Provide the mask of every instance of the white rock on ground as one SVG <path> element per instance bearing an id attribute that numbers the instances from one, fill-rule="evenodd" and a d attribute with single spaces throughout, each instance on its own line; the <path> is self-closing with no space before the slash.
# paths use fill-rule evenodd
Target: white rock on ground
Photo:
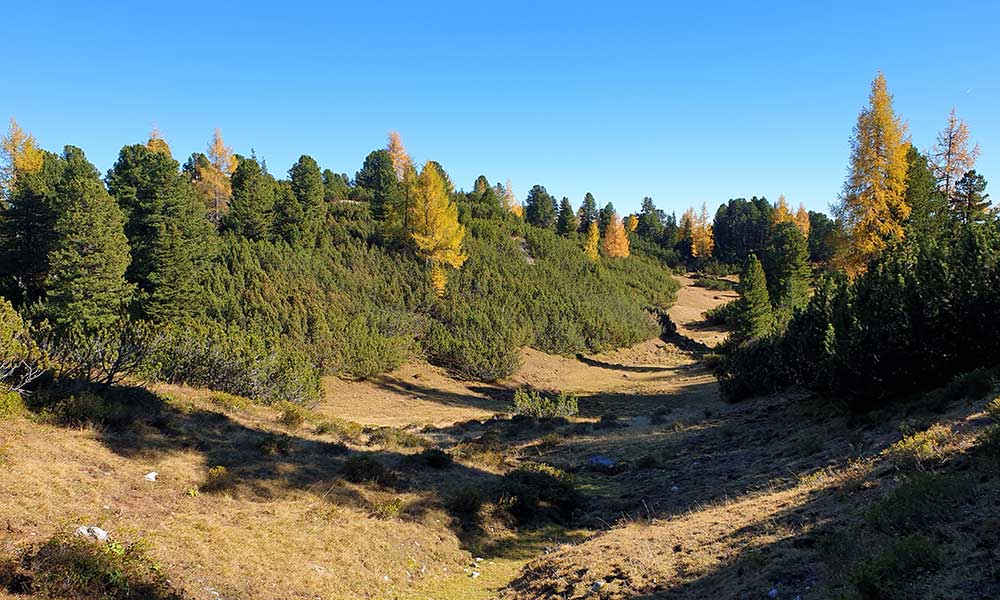
<path id="1" fill-rule="evenodd" d="M 144 476 L 145 480 L 153 482 L 157 481 L 158 473 L 154 471 L 148 473 Z"/>
<path id="2" fill-rule="evenodd" d="M 76 536 L 91 538 L 101 542 L 107 541 L 109 535 L 106 531 L 99 527 L 93 526 L 80 526 L 75 531 Z"/>

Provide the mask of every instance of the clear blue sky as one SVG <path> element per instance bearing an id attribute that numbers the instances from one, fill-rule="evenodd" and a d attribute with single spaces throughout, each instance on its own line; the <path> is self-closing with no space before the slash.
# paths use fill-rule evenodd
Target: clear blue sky
<path id="1" fill-rule="evenodd" d="M 536 182 L 578 204 L 586 191 L 628 213 L 647 195 L 668 211 L 707 201 L 712 209 L 730 197 L 785 194 L 791 202 L 822 210 L 837 197 L 845 174 L 851 130 L 877 69 L 882 69 L 918 148 L 928 148 L 954 104 L 984 151 L 978 168 L 1000 188 L 1000 50 L 997 43 L 1000 2 L 878 2 L 698 3 L 466 2 L 411 2 L 123 3 L 19 2 L 5 8 L 4 61 L 0 83 L 0 117 L 15 116 L 48 150 L 78 144 L 102 171 L 111 166 L 121 145 L 143 141 L 154 120 L 180 159 L 202 149 L 217 125 L 237 152 L 248 154 L 253 147 L 275 174 L 282 174 L 301 153 L 313 155 L 322 166 L 353 175 L 370 149 L 384 145 L 387 130 L 399 130 L 415 161 L 439 160 L 460 187 L 470 188 L 479 173 L 494 181 L 511 180 L 521 199 Z"/>

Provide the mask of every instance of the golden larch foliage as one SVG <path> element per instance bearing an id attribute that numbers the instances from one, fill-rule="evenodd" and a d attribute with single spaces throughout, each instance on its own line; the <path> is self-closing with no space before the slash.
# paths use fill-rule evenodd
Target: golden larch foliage
<path id="1" fill-rule="evenodd" d="M 448 195 L 445 182 L 437 169 L 428 161 L 415 179 L 409 222 L 412 239 L 417 249 L 418 254 L 430 263 L 432 284 L 439 296 L 443 294 L 447 279 L 446 266 L 460 268 L 468 257 L 461 248 L 466 231 L 458 221 L 458 208 Z"/>
<path id="2" fill-rule="evenodd" d="M 8 193 L 12 190 L 17 178 L 21 174 L 34 172 L 42 168 L 43 152 L 38 148 L 35 138 L 23 130 L 14 118 L 10 118 L 8 134 L 0 140 L 0 191 Z"/>
<path id="3" fill-rule="evenodd" d="M 200 164 L 196 166 L 197 173 L 193 184 L 197 192 L 204 200 L 206 204 L 210 220 L 217 225 L 221 222 L 223 215 L 226 211 L 232 194 L 230 179 L 231 174 L 236 170 L 237 160 L 230 147 L 226 146 L 220 129 L 216 128 L 208 145 L 206 156 L 208 160 L 208 164 Z"/>
<path id="4" fill-rule="evenodd" d="M 387 150 L 392 161 L 393 168 L 396 174 L 397 180 L 401 182 L 406 178 L 407 173 L 412 167 L 412 161 L 405 148 L 398 133 L 392 130 L 388 135 L 388 141 Z"/>
<path id="5" fill-rule="evenodd" d="M 794 216 L 794 222 L 797 227 L 805 238 L 808 239 L 810 227 L 810 221 L 808 212 L 804 205 L 801 202 Z"/>
<path id="6" fill-rule="evenodd" d="M 772 225 L 777 225 L 784 222 L 790 222 L 794 220 L 785 196 L 780 194 L 772 212 Z"/>
<path id="7" fill-rule="evenodd" d="M 946 128 L 938 134 L 936 143 L 930 154 L 930 166 L 937 182 L 938 188 L 950 201 L 955 197 L 957 183 L 967 171 L 972 170 L 980 154 L 979 144 L 970 149 L 968 127 L 965 121 L 957 117 L 954 106 L 949 116 Z"/>
<path id="8" fill-rule="evenodd" d="M 154 125 L 149 135 L 146 146 L 150 151 L 164 154 L 167 156 L 172 156 L 170 148 L 168 144 L 164 139 L 158 128 Z"/>
<path id="9" fill-rule="evenodd" d="M 604 233 L 603 246 L 604 250 L 608 257 L 615 258 L 619 258 L 628 257 L 630 253 L 629 240 L 623 222 L 618 216 L 616 212 L 612 212 L 609 222 Z"/>
<path id="10" fill-rule="evenodd" d="M 847 254 L 838 260 L 849 274 L 856 275 L 864 271 L 868 262 L 886 248 L 890 241 L 904 237 L 903 224 L 910 214 L 910 207 L 905 200 L 908 150 L 907 125 L 893 112 L 892 95 L 888 92 L 884 75 L 880 72 L 872 83 L 869 104 L 859 115 L 851 143 L 850 169 L 839 203 L 834 212 L 842 220 L 848 239 Z"/>
<path id="11" fill-rule="evenodd" d="M 630 214 L 625 221 L 625 227 L 628 232 L 635 232 L 638 226 L 638 217 L 634 214 Z"/>
<path id="12" fill-rule="evenodd" d="M 523 205 L 518 200 L 514 194 L 510 180 L 507 180 L 505 187 L 504 195 L 503 199 L 504 207 L 518 217 L 523 219 Z"/>
<path id="13" fill-rule="evenodd" d="M 598 224 L 596 221 L 591 221 L 588 227 L 586 239 L 584 245 L 584 250 L 587 256 L 591 258 L 594 261 L 599 260 L 599 250 L 600 234 Z"/>
<path id="14" fill-rule="evenodd" d="M 714 246 L 714 235 L 708 213 L 707 203 L 703 203 L 701 210 L 693 219 L 691 231 L 691 252 L 693 257 L 707 257 L 711 256 Z M 690 213 L 694 214 L 693 208 Z"/>

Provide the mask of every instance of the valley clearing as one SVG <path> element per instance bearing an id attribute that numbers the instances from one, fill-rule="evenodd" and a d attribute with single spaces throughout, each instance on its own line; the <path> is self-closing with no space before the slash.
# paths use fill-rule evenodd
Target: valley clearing
<path id="1" fill-rule="evenodd" d="M 344 598 L 444 599 L 509 598 L 829 598 L 855 592 L 866 564 L 884 581 L 907 568 L 905 547 L 879 559 L 879 547 L 912 532 L 912 523 L 880 523 L 877 508 L 901 488 L 898 474 L 912 468 L 960 473 L 978 466 L 970 447 L 987 422 L 985 398 L 928 412 L 865 421 L 795 392 L 728 405 L 719 399 L 717 383 L 703 361 L 708 348 L 723 339 L 725 332 L 702 323 L 702 311 L 734 298 L 736 293 L 704 290 L 685 277 L 671 314 L 680 336 L 595 356 L 561 357 L 526 349 L 517 374 L 494 385 L 459 381 L 423 362 L 410 362 L 392 373 L 363 381 L 325 380 L 325 401 L 309 409 L 254 406 L 232 396 L 175 385 L 136 391 L 133 405 L 109 416 L 109 425 L 69 427 L 33 417 L 0 421 L 0 564 L 52 539 L 67 539 L 78 526 L 99 526 L 124 546 L 142 539 L 149 561 L 184 597 L 237 599 Z M 920 566 L 922 597 L 1000 597 L 1000 581 L 995 544 L 1000 529 L 995 478 L 938 489 L 933 513 L 949 531 L 930 534 L 942 550 L 935 568 Z M 579 396 L 579 416 L 554 420 L 508 417 L 513 390 L 524 386 Z M 556 490 L 527 502 L 514 471 Z M 900 439 L 933 430 L 932 451 L 913 454 Z M 9 581 L 0 598 L 23 598 Z M 566 490 L 575 490 L 572 504 L 563 503 Z"/>

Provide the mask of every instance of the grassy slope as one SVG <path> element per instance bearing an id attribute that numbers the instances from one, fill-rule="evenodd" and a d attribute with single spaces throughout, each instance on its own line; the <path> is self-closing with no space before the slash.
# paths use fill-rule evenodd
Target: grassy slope
<path id="1" fill-rule="evenodd" d="M 838 558 L 858 554 L 837 549 L 860 540 L 873 549 L 886 540 L 866 524 L 864 512 L 908 477 L 883 451 L 901 437 L 897 415 L 877 425 L 850 422 L 830 409 L 791 395 L 726 406 L 717 399 L 715 383 L 691 353 L 654 339 L 630 349 L 576 360 L 525 350 L 525 366 L 509 380 L 488 386 L 455 381 L 419 363 L 368 382 L 328 381 L 327 399 L 304 424 L 290 428 L 275 409 L 223 407 L 208 400 L 206 392 L 168 386 L 138 410 L 142 417 L 125 429 L 68 428 L 19 419 L 0 423 L 0 553 L 11 552 L 82 524 L 102 525 L 119 539 L 148 538 L 152 554 L 175 583 L 194 597 L 209 597 L 213 589 L 226 598 L 396 598 L 583 597 L 758 597 L 777 586 L 782 597 L 836 597 L 848 591 L 856 563 Z M 911 414 L 920 430 L 939 420 L 952 430 L 930 470 L 983 474 L 975 492 L 929 534 L 946 552 L 942 569 L 916 579 L 915 597 L 990 597 L 980 574 L 997 567 L 996 547 L 975 548 L 981 538 L 998 532 L 996 480 L 972 449 L 972 439 L 987 422 L 979 402 L 956 405 L 943 415 Z M 576 472 L 576 484 L 587 497 L 572 526 L 520 527 L 488 515 L 472 526 L 458 522 L 445 500 L 466 485 L 486 488 L 515 463 L 544 462 Z M 411 457 L 417 450 L 357 433 L 317 432 L 316 422 L 336 416 L 374 425 L 415 425 L 408 430 L 443 448 L 486 435 L 499 436 L 501 451 L 470 457 L 445 470 L 431 469 Z M 580 392 L 581 419 L 563 425 L 486 419 L 505 404 L 510 387 L 526 384 Z M 720 336 L 695 322 L 700 311 L 726 299 L 724 293 L 686 286 L 672 312 L 693 349 Z M 344 461 L 355 455 L 370 455 L 396 471 L 400 480 L 386 485 L 349 483 L 339 473 Z M 214 465 L 226 465 L 233 481 L 226 489 L 190 496 Z M 608 455 L 626 467 L 614 473 L 591 473 L 580 467 L 593 454 Z M 616 416 L 617 424 L 595 428 L 598 416 Z M 142 480 L 150 469 L 161 473 L 156 484 Z M 399 514 L 388 514 L 398 498 L 403 502 Z"/>

